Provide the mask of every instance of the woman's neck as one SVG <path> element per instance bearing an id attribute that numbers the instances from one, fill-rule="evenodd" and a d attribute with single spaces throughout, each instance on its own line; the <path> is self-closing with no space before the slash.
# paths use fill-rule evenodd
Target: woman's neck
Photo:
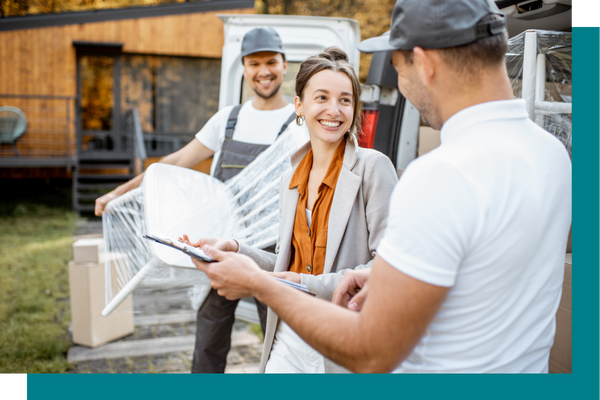
<path id="1" fill-rule="evenodd" d="M 317 140 L 311 140 L 311 145 L 313 153 L 313 162 L 312 169 L 321 170 L 327 170 L 336 151 L 342 140 L 346 140 L 344 136 L 342 139 L 334 143 L 327 143 Z"/>

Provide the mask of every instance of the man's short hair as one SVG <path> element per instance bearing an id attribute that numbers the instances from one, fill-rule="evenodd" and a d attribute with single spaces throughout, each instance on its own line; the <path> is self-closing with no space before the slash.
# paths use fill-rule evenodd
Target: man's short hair
<path id="1" fill-rule="evenodd" d="M 507 51 L 507 36 L 506 31 L 502 33 L 478 39 L 474 42 L 464 45 L 453 47 L 438 49 L 443 59 L 450 67 L 456 71 L 471 73 L 476 73 L 480 67 L 493 66 L 497 66 L 504 62 L 504 58 Z M 413 64 L 413 50 L 397 50 L 403 55 L 407 64 Z M 482 18 L 480 22 L 490 22 L 503 19 L 498 14 L 490 14 Z"/>

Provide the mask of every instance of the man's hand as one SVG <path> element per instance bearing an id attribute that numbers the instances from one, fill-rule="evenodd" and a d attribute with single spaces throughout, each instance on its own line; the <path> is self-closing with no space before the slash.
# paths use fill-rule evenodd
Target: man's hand
<path id="1" fill-rule="evenodd" d="M 193 139 L 186 146 L 174 153 L 165 156 L 160 162 L 167 164 L 174 165 L 186 168 L 190 168 L 214 154 L 214 152 L 206 147 L 198 139 Z M 96 200 L 94 212 L 96 216 L 101 216 L 108 202 L 124 194 L 133 189 L 139 187 L 143 180 L 144 173 L 142 173 L 114 190 Z"/>
<path id="2" fill-rule="evenodd" d="M 345 273 L 341 281 L 333 293 L 332 300 L 333 303 L 349 309 L 353 311 L 360 311 L 366 299 L 368 292 L 368 280 L 370 275 L 371 269 L 366 269 L 352 270 Z"/>
<path id="3" fill-rule="evenodd" d="M 301 284 L 301 275 L 298 273 L 292 272 L 286 271 L 288 272 L 270 272 L 271 275 L 278 278 L 282 279 L 299 284 Z"/>
<path id="4" fill-rule="evenodd" d="M 217 290 L 218 294 L 232 300 L 253 296 L 259 285 L 261 280 L 265 278 L 271 279 L 266 272 L 259 268 L 257 264 L 247 256 L 230 252 L 224 252 L 210 246 L 204 246 L 202 249 L 207 255 L 218 262 L 212 263 L 206 263 L 193 258 L 192 260 L 198 269 L 206 274 L 210 280 L 212 287 Z"/>
<path id="5" fill-rule="evenodd" d="M 220 238 L 211 237 L 207 238 L 202 238 L 193 243 L 188 236 L 184 234 L 181 240 L 185 243 L 194 247 L 201 248 L 205 246 L 209 246 L 213 248 L 221 251 L 232 252 L 237 253 L 239 246 L 237 242 L 233 240 Z"/>
<path id="6" fill-rule="evenodd" d="M 112 191 L 96 199 L 95 204 L 95 209 L 94 211 L 96 216 L 102 216 L 102 212 L 103 213 L 106 206 L 110 201 L 120 196 L 114 191 Z"/>

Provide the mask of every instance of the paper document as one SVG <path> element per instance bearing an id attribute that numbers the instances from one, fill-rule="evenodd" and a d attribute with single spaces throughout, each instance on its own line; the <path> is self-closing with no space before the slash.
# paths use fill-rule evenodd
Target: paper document
<path id="1" fill-rule="evenodd" d="M 298 284 L 294 282 L 289 281 L 279 278 L 275 277 L 275 279 L 292 287 L 312 295 L 315 296 L 313 293 L 310 293 L 307 286 L 303 284 Z"/>

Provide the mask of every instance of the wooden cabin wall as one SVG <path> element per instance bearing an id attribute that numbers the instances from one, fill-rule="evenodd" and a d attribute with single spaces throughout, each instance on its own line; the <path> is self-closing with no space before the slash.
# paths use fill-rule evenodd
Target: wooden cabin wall
<path id="1" fill-rule="evenodd" d="M 74 96 L 76 92 L 76 54 L 72 42 L 79 41 L 124 43 L 123 52 L 131 53 L 220 58 L 224 41 L 222 21 L 216 16 L 219 12 L 200 13 L 102 22 L 22 30 L 5 31 L 0 33 L 0 94 L 33 94 Z M 228 10 L 228 13 L 254 13 L 254 9 Z"/>
<path id="2" fill-rule="evenodd" d="M 221 58 L 223 42 L 223 23 L 216 15 L 223 12 L 210 12 L 79 24 L 0 32 L 0 94 L 77 96 L 76 53 L 72 41 L 123 43 L 123 53 Z M 40 157 L 69 153 L 75 155 L 75 102 L 70 100 L 70 122 L 66 122 L 66 109 L 65 100 L 51 100 L 0 98 L 0 106 L 10 105 L 24 110 L 28 118 L 28 129 L 16 144 L 23 156 Z M 70 150 L 65 139 L 60 142 L 55 135 L 47 133 L 56 131 L 67 132 L 67 127 L 70 134 Z M 1 145 L 0 157 L 13 157 L 14 153 L 10 145 Z M 227 10 L 227 13 L 252 14 L 254 9 Z M 50 121 L 47 116 L 52 110 L 57 111 Z M 40 173 L 31 171 L 36 177 Z M 65 170 L 65 176 L 69 176 L 69 172 Z"/>

